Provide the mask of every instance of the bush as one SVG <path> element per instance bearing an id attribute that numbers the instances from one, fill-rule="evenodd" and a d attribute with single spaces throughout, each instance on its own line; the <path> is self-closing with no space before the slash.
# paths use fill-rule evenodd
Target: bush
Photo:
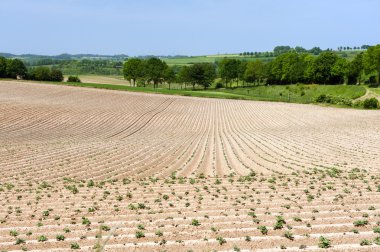
<path id="1" fill-rule="evenodd" d="M 67 82 L 75 82 L 80 83 L 81 81 L 78 76 L 69 76 Z"/>
<path id="2" fill-rule="evenodd" d="M 51 76 L 50 80 L 53 81 L 61 82 L 65 79 L 64 78 L 62 71 L 61 71 L 57 69 L 53 68 L 54 69 L 51 69 L 50 77 Z"/>
<path id="3" fill-rule="evenodd" d="M 370 98 L 365 100 L 364 99 L 363 106 L 364 108 L 369 109 L 378 109 L 380 107 L 379 102 L 376 98 Z"/>
<path id="4" fill-rule="evenodd" d="M 317 103 L 325 103 L 327 100 L 327 96 L 324 94 L 322 94 L 318 96 L 315 100 Z"/>
<path id="5" fill-rule="evenodd" d="M 353 106 L 353 103 L 351 99 L 339 97 L 329 96 L 330 95 L 320 94 L 315 100 L 315 102 L 320 103 L 324 103 L 335 104 L 340 105 Z"/>
<path id="6" fill-rule="evenodd" d="M 221 82 L 220 80 L 216 82 L 215 88 L 218 89 L 225 87 L 224 86 L 222 82 L 222 80 Z"/>

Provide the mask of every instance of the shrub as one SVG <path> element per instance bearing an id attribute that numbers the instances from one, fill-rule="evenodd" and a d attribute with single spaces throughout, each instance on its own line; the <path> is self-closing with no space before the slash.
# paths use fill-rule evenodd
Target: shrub
<path id="1" fill-rule="evenodd" d="M 78 76 L 69 76 L 67 82 L 80 83 L 81 81 Z"/>
<path id="2" fill-rule="evenodd" d="M 64 77 L 61 71 L 57 69 L 53 68 L 52 67 L 50 74 L 50 80 L 53 81 L 62 82 L 64 79 Z"/>
<path id="3" fill-rule="evenodd" d="M 220 89 L 224 87 L 223 83 L 219 81 L 218 81 L 215 86 L 216 89 Z"/>
<path id="4" fill-rule="evenodd" d="M 363 107 L 366 109 L 378 109 L 380 106 L 379 101 L 375 98 L 370 98 L 363 101 Z"/>
<path id="5" fill-rule="evenodd" d="M 324 94 L 322 94 L 318 96 L 315 100 L 317 103 L 323 103 L 327 101 L 327 96 Z"/>

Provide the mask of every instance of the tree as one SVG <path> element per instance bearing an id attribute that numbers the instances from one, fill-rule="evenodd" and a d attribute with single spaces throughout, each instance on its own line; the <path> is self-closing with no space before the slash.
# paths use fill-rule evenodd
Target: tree
<path id="1" fill-rule="evenodd" d="M 163 80 L 164 76 L 164 72 L 167 67 L 167 64 L 163 61 L 157 58 L 153 57 L 147 60 L 144 65 L 144 75 L 148 82 L 153 82 L 155 88 L 157 87 L 159 83 Z"/>
<path id="2" fill-rule="evenodd" d="M 293 49 L 298 53 L 305 53 L 308 51 L 304 48 L 299 46 L 297 46 Z"/>
<path id="3" fill-rule="evenodd" d="M 169 86 L 169 91 L 171 88 L 171 84 L 174 80 L 175 82 L 176 77 L 173 67 L 167 67 L 164 71 L 164 78 L 166 82 L 167 82 Z"/>
<path id="4" fill-rule="evenodd" d="M 197 84 L 203 86 L 205 90 L 208 86 L 211 86 L 212 82 L 215 80 L 216 76 L 215 66 L 211 63 L 196 63 L 189 68 L 189 79 L 192 84 L 194 90 L 195 84 Z"/>
<path id="5" fill-rule="evenodd" d="M 50 80 L 52 81 L 56 81 L 61 82 L 65 79 L 64 78 L 62 71 L 60 71 L 60 70 L 56 68 L 52 68 L 50 73 L 51 77 Z"/>
<path id="6" fill-rule="evenodd" d="M 227 88 L 227 83 L 234 79 L 238 79 L 239 75 L 239 69 L 240 61 L 235 59 L 231 59 L 225 58 L 219 62 L 219 74 L 221 78 L 225 80 L 225 85 Z"/>
<path id="7" fill-rule="evenodd" d="M 308 51 L 310 52 L 308 53 L 311 53 L 315 55 L 319 55 L 322 51 L 319 47 L 314 47 Z"/>
<path id="8" fill-rule="evenodd" d="M 348 64 L 347 83 L 350 84 L 354 84 L 358 83 L 360 84 L 363 71 L 364 67 L 363 62 L 363 52 L 358 54 L 357 54 L 353 60 L 349 63 Z"/>
<path id="9" fill-rule="evenodd" d="M 7 62 L 6 58 L 2 57 L 0 57 L 0 78 L 8 77 L 7 76 Z"/>
<path id="10" fill-rule="evenodd" d="M 264 76 L 264 66 L 263 62 L 259 60 L 255 60 L 247 63 L 246 68 L 244 74 L 244 80 L 250 83 L 257 82 L 260 84 L 261 80 Z"/>
<path id="11" fill-rule="evenodd" d="M 365 69 L 368 74 L 376 71 L 378 76 L 378 80 L 377 81 L 380 86 L 380 44 L 377 44 L 379 45 L 369 47 L 364 55 L 364 63 Z"/>
<path id="12" fill-rule="evenodd" d="M 303 78 L 305 83 L 313 83 L 315 80 L 315 57 L 309 54 L 304 56 L 303 59 L 305 69 L 304 71 Z"/>
<path id="13" fill-rule="evenodd" d="M 289 46 L 276 46 L 273 50 L 275 56 L 279 56 L 280 55 L 291 51 L 293 49 Z"/>
<path id="14" fill-rule="evenodd" d="M 44 67 L 40 66 L 32 70 L 30 74 L 30 78 L 35 80 L 42 81 L 49 81 L 51 79 L 51 75 L 50 70 L 48 67 Z"/>
<path id="15" fill-rule="evenodd" d="M 143 62 L 141 59 L 137 58 L 129 58 L 124 64 L 123 70 L 124 78 L 128 80 L 132 80 L 133 87 L 134 86 L 136 86 L 136 82 L 139 78 L 143 77 Z"/>
<path id="16" fill-rule="evenodd" d="M 322 52 L 315 60 L 313 66 L 313 81 L 318 83 L 329 84 L 334 84 L 333 82 L 332 73 L 332 69 L 334 65 L 338 59 L 338 56 L 333 52 Z"/>
<path id="17" fill-rule="evenodd" d="M 345 82 L 345 78 L 348 72 L 348 64 L 346 59 L 344 58 L 338 58 L 331 69 L 331 74 L 330 81 L 329 79 L 330 84 L 342 84 Z"/>
<path id="18" fill-rule="evenodd" d="M 10 59 L 8 60 L 7 61 L 7 77 L 13 78 L 17 78 L 17 77 L 21 78 L 25 78 L 27 73 L 27 70 L 24 64 L 21 60 L 17 59 Z"/>
<path id="19" fill-rule="evenodd" d="M 185 88 L 186 90 L 186 86 L 190 81 L 190 76 L 189 71 L 190 73 L 190 67 L 186 66 L 182 66 L 177 75 L 177 82 L 181 83 L 181 84 L 185 84 Z M 182 85 L 181 86 L 182 89 Z"/>
<path id="20" fill-rule="evenodd" d="M 363 45 L 362 44 L 361 49 L 365 50 L 369 48 L 371 46 L 369 45 Z"/>

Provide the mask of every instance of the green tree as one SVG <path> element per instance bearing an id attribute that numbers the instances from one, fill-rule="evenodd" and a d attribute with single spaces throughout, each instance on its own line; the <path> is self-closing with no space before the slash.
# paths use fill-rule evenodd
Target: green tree
<path id="1" fill-rule="evenodd" d="M 364 63 L 365 69 L 367 73 L 377 72 L 378 77 L 377 81 L 380 86 L 380 44 L 379 44 L 375 46 L 369 47 L 364 55 Z"/>
<path id="2" fill-rule="evenodd" d="M 330 84 L 342 84 L 345 82 L 345 78 L 348 73 L 348 63 L 346 59 L 344 58 L 338 58 L 331 69 L 331 70 Z"/>
<path id="3" fill-rule="evenodd" d="M 7 62 L 6 58 L 2 57 L 0 57 L 0 78 L 8 77 L 7 76 Z"/>
<path id="4" fill-rule="evenodd" d="M 17 77 L 21 78 L 25 78 L 27 73 L 27 70 L 24 64 L 21 60 L 17 59 L 10 59 L 8 60 L 7 61 L 7 77 L 13 78 L 17 78 Z"/>
<path id="5" fill-rule="evenodd" d="M 62 71 L 56 68 L 52 68 L 50 74 L 50 80 L 52 81 L 56 81 L 61 82 L 65 79 L 64 78 Z"/>
<path id="6" fill-rule="evenodd" d="M 363 53 L 360 53 L 355 56 L 355 58 L 349 63 L 348 64 L 348 76 L 347 80 L 348 84 L 356 84 L 356 83 L 360 84 L 361 82 L 361 77 L 364 69 L 363 58 Z"/>
<path id="7" fill-rule="evenodd" d="M 261 81 L 264 77 L 264 66 L 263 62 L 259 60 L 255 60 L 247 63 L 246 68 L 244 74 L 244 80 L 250 83 L 258 82 L 259 85 Z"/>
<path id="8" fill-rule="evenodd" d="M 313 67 L 313 81 L 317 83 L 329 84 L 333 84 L 334 80 L 333 76 L 332 75 L 332 69 L 334 66 L 339 57 L 333 52 L 323 52 L 315 59 Z"/>
<path id="9" fill-rule="evenodd" d="M 144 65 L 142 60 L 138 58 L 129 58 L 124 64 L 123 70 L 124 78 L 130 81 L 132 80 L 132 85 L 135 86 L 136 86 L 136 80 L 144 76 L 143 75 Z"/>
<path id="10" fill-rule="evenodd" d="M 200 85 L 204 87 L 204 89 L 208 88 L 212 84 L 216 77 L 216 73 L 215 66 L 211 63 L 197 63 L 189 67 L 189 79 L 192 84 L 194 89 L 196 84 Z"/>
<path id="11" fill-rule="evenodd" d="M 49 68 L 47 67 L 39 66 L 32 70 L 30 74 L 30 78 L 35 80 L 42 81 L 50 81 L 51 77 L 51 73 Z"/>
<path id="12" fill-rule="evenodd" d="M 314 47 L 308 51 L 310 52 L 308 53 L 311 53 L 315 55 L 319 55 L 322 51 L 319 47 Z"/>
<path id="13" fill-rule="evenodd" d="M 167 68 L 167 64 L 163 61 L 158 58 L 152 57 L 147 60 L 144 65 L 144 76 L 148 82 L 153 82 L 155 88 L 157 87 L 159 83 L 163 80 L 164 76 L 165 69 Z"/>
<path id="14" fill-rule="evenodd" d="M 164 78 L 165 82 L 167 82 L 169 86 L 169 91 L 171 88 L 171 83 L 175 81 L 176 79 L 176 75 L 173 67 L 167 67 L 164 71 Z"/>
<path id="15" fill-rule="evenodd" d="M 178 83 L 185 84 L 185 90 L 186 88 L 187 83 L 190 83 L 190 67 L 188 66 L 184 66 L 182 67 L 181 67 L 177 75 L 177 79 L 176 77 Z M 181 87 L 182 89 L 182 84 Z"/>
<path id="16" fill-rule="evenodd" d="M 293 49 L 289 46 L 276 46 L 273 50 L 273 52 L 275 56 L 279 56 L 280 55 L 291 51 Z"/>
<path id="17" fill-rule="evenodd" d="M 240 61 L 235 59 L 231 59 L 225 58 L 219 62 L 219 74 L 222 79 L 224 79 L 226 88 L 227 86 L 227 84 L 231 82 L 231 81 L 235 79 L 238 80 L 239 75 L 239 71 Z"/>

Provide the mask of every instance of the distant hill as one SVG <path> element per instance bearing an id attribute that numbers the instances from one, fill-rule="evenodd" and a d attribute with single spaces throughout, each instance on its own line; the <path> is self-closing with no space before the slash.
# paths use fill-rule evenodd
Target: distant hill
<path id="1" fill-rule="evenodd" d="M 20 58 L 24 60 L 42 59 L 45 58 L 56 60 L 65 60 L 86 59 L 98 59 L 119 60 L 123 60 L 129 57 L 129 56 L 124 54 L 112 55 L 89 54 L 66 54 L 66 53 L 58 55 L 49 56 L 45 55 L 29 54 L 22 54 L 18 55 L 9 53 L 0 53 L 0 56 L 8 58 Z"/>

